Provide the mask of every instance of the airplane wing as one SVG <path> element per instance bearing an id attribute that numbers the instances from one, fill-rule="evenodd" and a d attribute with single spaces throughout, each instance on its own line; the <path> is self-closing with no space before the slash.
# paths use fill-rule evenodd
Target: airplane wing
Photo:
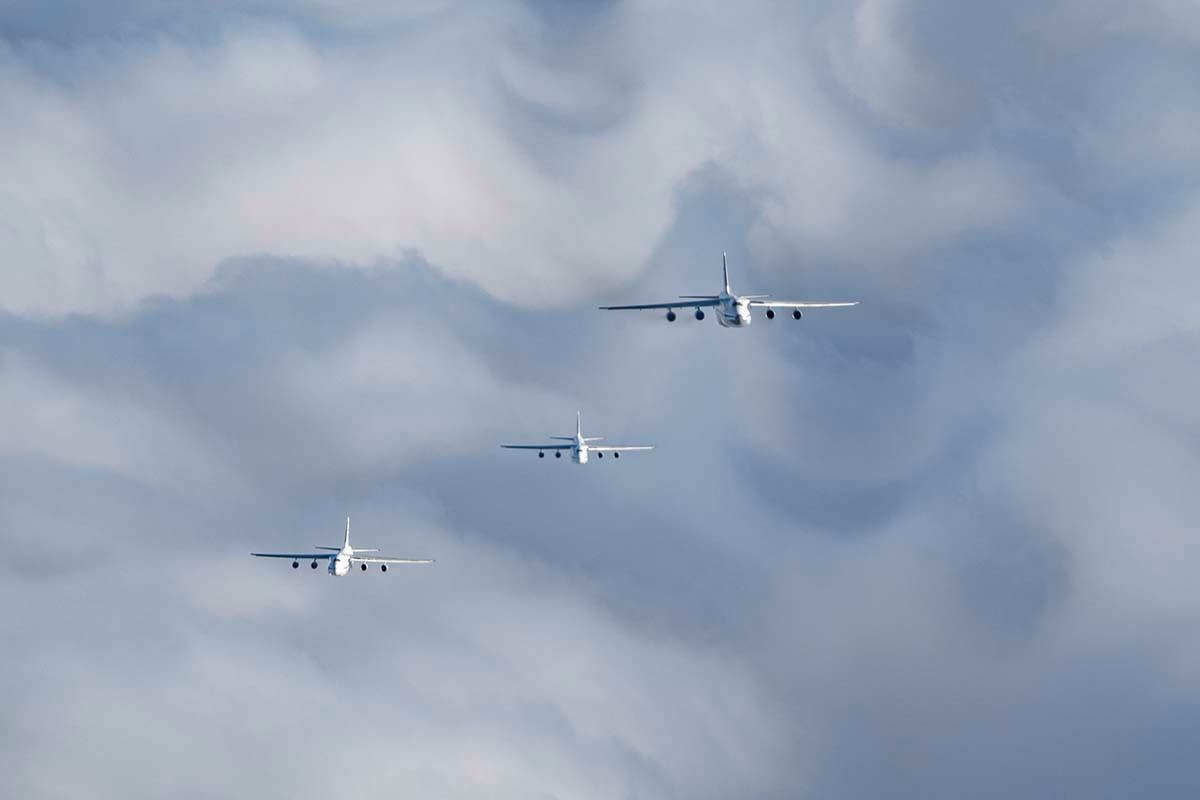
<path id="1" fill-rule="evenodd" d="M 251 553 L 252 556 L 274 558 L 288 558 L 296 560 L 313 559 L 328 559 L 333 558 L 338 554 L 335 552 L 324 552 L 322 553 Z"/>
<path id="2" fill-rule="evenodd" d="M 409 559 L 378 557 L 365 557 L 351 556 L 350 563 L 387 564 L 429 564 L 434 563 L 434 559 Z"/>
<path id="3" fill-rule="evenodd" d="M 644 451 L 653 450 L 655 446 L 589 446 L 588 450 L 592 452 L 614 452 L 637 451 Z"/>
<path id="4" fill-rule="evenodd" d="M 574 444 L 556 444 L 534 445 L 502 444 L 501 447 L 508 449 L 547 450 L 569 450 L 573 448 Z"/>
<path id="5" fill-rule="evenodd" d="M 774 308 L 819 308 L 848 307 L 858 305 L 859 301 L 845 302 L 810 302 L 788 301 L 756 300 L 752 300 L 748 303 L 751 307 Z"/>
<path id="6" fill-rule="evenodd" d="M 688 300 L 684 299 L 672 302 L 647 304 L 604 306 L 598 307 L 602 310 L 638 310 L 661 309 L 715 307 L 720 304 L 720 300 L 714 296 Z"/>

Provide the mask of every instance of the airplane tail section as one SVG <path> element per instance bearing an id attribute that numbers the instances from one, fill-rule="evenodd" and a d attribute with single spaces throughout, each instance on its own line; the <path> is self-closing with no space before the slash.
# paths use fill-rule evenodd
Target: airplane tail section
<path id="1" fill-rule="evenodd" d="M 727 267 L 727 254 L 723 251 L 722 257 L 724 280 L 724 289 L 727 294 L 731 294 L 730 282 Z"/>

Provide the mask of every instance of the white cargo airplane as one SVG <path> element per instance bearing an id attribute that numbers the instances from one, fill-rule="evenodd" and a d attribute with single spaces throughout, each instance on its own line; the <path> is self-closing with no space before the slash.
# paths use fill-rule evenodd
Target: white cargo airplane
<path id="1" fill-rule="evenodd" d="M 654 446 L 593 446 L 591 442 L 600 441 L 605 437 L 583 437 L 581 429 L 581 415 L 577 411 L 577 428 L 574 436 L 552 436 L 548 438 L 567 443 L 539 444 L 528 445 L 520 444 L 503 444 L 502 448 L 512 449 L 537 450 L 539 458 L 545 458 L 545 451 L 552 451 L 555 458 L 561 458 L 563 451 L 570 451 L 573 462 L 586 465 L 589 459 L 589 453 L 595 453 L 598 458 L 603 458 L 605 453 L 611 452 L 614 458 L 619 458 L 621 453 L 627 451 L 641 451 L 652 450 Z"/>
<path id="2" fill-rule="evenodd" d="M 320 560 L 328 560 L 328 573 L 337 577 L 345 576 L 354 565 L 359 565 L 362 571 L 367 571 L 367 564 L 379 564 L 381 571 L 386 572 L 389 564 L 426 564 L 433 563 L 433 559 L 401 559 L 358 555 L 362 553 L 378 553 L 378 549 L 352 548 L 350 544 L 350 520 L 347 516 L 344 542 L 341 547 L 323 546 L 315 546 L 317 550 L 328 551 L 317 553 L 251 553 L 251 556 L 273 558 L 289 558 L 293 560 L 292 569 L 298 568 L 300 560 L 311 560 L 310 567 L 315 570 Z"/>
<path id="3" fill-rule="evenodd" d="M 697 321 L 705 318 L 704 308 L 716 308 L 716 320 L 722 327 L 733 328 L 749 326 L 752 320 L 751 308 L 764 308 L 766 319 L 775 319 L 775 309 L 792 309 L 793 318 L 799 320 L 802 316 L 802 308 L 823 308 L 846 307 L 857 305 L 858 301 L 848 302 L 805 302 L 768 300 L 769 295 L 735 295 L 730 288 L 726 257 L 723 252 L 723 266 L 725 281 L 724 290 L 719 295 L 683 295 L 678 302 L 609 306 L 601 306 L 600 310 L 632 310 L 667 309 L 666 318 L 671 323 L 677 318 L 676 309 L 692 307 Z"/>

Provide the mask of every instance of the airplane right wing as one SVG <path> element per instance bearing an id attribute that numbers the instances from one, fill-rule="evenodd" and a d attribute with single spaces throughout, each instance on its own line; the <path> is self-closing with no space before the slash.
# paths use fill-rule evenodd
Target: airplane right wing
<path id="1" fill-rule="evenodd" d="M 541 451 L 546 450 L 570 450 L 575 446 L 571 444 L 555 444 L 535 445 L 513 444 L 502 444 L 501 447 L 507 449 L 516 449 L 537 450 Z"/>
<path id="2" fill-rule="evenodd" d="M 337 552 L 325 552 L 321 553 L 251 553 L 252 556 L 274 558 L 288 558 L 296 560 L 316 559 L 328 559 L 336 557 Z"/>
<path id="3" fill-rule="evenodd" d="M 608 306 L 600 306 L 599 310 L 640 310 L 663 309 L 674 309 L 712 307 L 720 306 L 720 299 L 715 296 L 705 296 L 690 300 L 684 299 L 674 302 L 643 304 Z"/>

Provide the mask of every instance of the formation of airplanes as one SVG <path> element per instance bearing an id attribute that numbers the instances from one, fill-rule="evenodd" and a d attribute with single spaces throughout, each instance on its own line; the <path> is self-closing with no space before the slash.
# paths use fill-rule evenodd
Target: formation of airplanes
<path id="1" fill-rule="evenodd" d="M 744 328 L 752 323 L 751 310 L 762 308 L 767 320 L 774 319 L 777 310 L 790 309 L 794 319 L 802 319 L 804 309 L 849 307 L 857 305 L 858 301 L 789 301 L 771 300 L 768 295 L 737 295 L 731 289 L 726 255 L 722 253 L 724 288 L 716 295 L 681 295 L 679 300 L 659 303 L 608 306 L 599 306 L 601 310 L 666 310 L 666 319 L 670 322 L 677 320 L 677 309 L 693 308 L 696 320 L 704 320 L 706 308 L 713 309 L 719 326 L 729 328 Z M 347 516 L 344 540 L 340 547 L 316 546 L 318 552 L 298 553 L 251 553 L 254 557 L 292 559 L 292 569 L 298 569 L 302 561 L 308 561 L 314 571 L 323 560 L 327 563 L 327 572 L 332 576 L 346 576 L 356 564 L 365 573 L 369 565 L 377 564 L 384 573 L 390 564 L 432 564 L 434 559 L 420 558 L 387 558 L 363 553 L 379 553 L 377 549 L 353 548 L 350 543 L 350 520 Z M 577 412 L 576 430 L 573 436 L 550 436 L 551 442 L 539 444 L 502 444 L 501 448 L 536 451 L 541 459 L 549 452 L 559 459 L 568 452 L 573 463 L 587 464 L 592 453 L 600 460 L 608 453 L 616 460 L 624 452 L 653 450 L 654 445 L 595 445 L 605 437 L 582 435 L 581 412 Z"/>

